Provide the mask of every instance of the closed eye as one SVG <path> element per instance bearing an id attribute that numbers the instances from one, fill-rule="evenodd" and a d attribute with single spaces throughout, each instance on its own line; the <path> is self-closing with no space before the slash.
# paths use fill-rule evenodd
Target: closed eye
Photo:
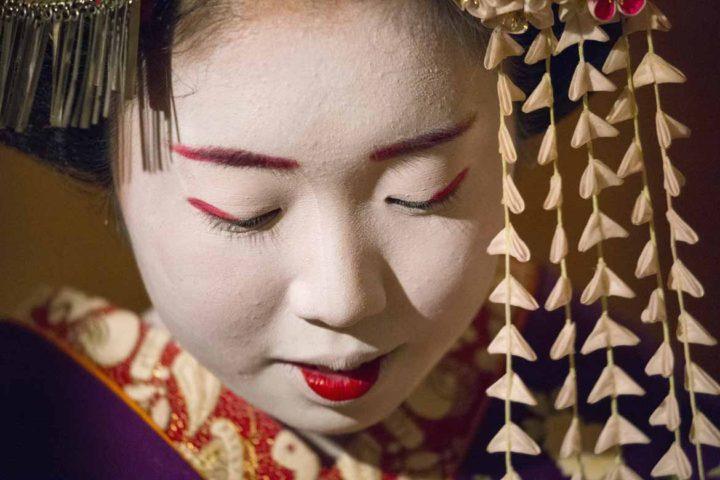
<path id="1" fill-rule="evenodd" d="M 213 228 L 232 233 L 243 233 L 247 231 L 259 230 L 271 223 L 282 211 L 280 207 L 257 216 L 245 219 L 237 218 L 222 210 L 202 200 L 195 198 L 188 198 L 187 201 L 195 208 L 202 212 Z"/>
<path id="2" fill-rule="evenodd" d="M 412 201 L 404 200 L 392 197 L 387 197 L 385 200 L 386 203 L 399 205 L 406 208 L 411 209 L 426 211 L 430 211 L 441 206 L 451 200 L 454 195 L 450 194 L 442 200 L 430 201 L 431 200 L 421 201 Z"/>
<path id="3" fill-rule="evenodd" d="M 263 214 L 249 219 L 228 220 L 205 213 L 204 214 L 211 228 L 211 229 L 226 233 L 233 235 L 238 235 L 258 233 L 271 229 L 273 223 L 283 210 L 279 208 Z"/>
<path id="4" fill-rule="evenodd" d="M 229 221 L 230 220 L 221 219 L 222 221 L 243 229 L 258 229 L 262 227 L 268 223 L 272 220 L 282 211 L 278 208 L 273 210 L 255 217 L 247 219 L 240 219 Z"/>
<path id="5" fill-rule="evenodd" d="M 401 199 L 393 197 L 386 197 L 385 202 L 389 204 L 395 204 L 410 209 L 424 211 L 431 211 L 445 205 L 453 199 L 458 190 L 460 185 L 466 176 L 468 171 L 468 167 L 462 171 L 445 187 L 434 194 L 430 199 L 421 201 L 414 201 Z"/>

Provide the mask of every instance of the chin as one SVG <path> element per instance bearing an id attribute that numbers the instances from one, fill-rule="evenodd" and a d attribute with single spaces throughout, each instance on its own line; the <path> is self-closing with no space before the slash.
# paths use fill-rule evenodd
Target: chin
<path id="1" fill-rule="evenodd" d="M 289 416 L 288 421 L 283 420 L 281 414 L 276 417 L 288 425 L 299 430 L 324 435 L 343 435 L 355 433 L 361 431 L 378 423 L 391 414 L 393 408 L 387 409 L 376 408 L 372 409 L 365 408 L 359 415 L 354 416 L 326 406 L 315 405 L 299 418 L 295 412 Z"/>
<path id="2" fill-rule="evenodd" d="M 361 401 L 354 401 L 332 405 L 301 399 L 290 408 L 283 408 L 269 413 L 285 424 L 299 430 L 324 435 L 344 435 L 358 432 L 381 422 L 389 416 L 406 399 L 402 391 L 398 391 L 397 386 L 391 386 L 392 394 L 385 389 L 380 389 Z M 298 411 L 304 412 L 298 416 Z"/>

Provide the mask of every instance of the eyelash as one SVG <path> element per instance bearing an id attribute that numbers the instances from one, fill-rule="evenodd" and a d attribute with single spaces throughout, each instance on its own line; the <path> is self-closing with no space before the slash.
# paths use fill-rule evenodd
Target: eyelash
<path id="1" fill-rule="evenodd" d="M 271 224 L 274 219 L 282 212 L 282 209 L 278 208 L 271 211 L 249 219 L 243 220 L 238 220 L 234 221 L 221 218 L 208 213 L 203 214 L 209 223 L 211 229 L 234 235 L 244 235 L 263 232 L 269 228 L 263 228 Z"/>
<path id="2" fill-rule="evenodd" d="M 268 226 L 283 210 L 279 208 L 263 214 L 249 219 L 233 221 L 221 218 L 205 212 L 204 216 L 209 223 L 211 229 L 232 235 L 233 236 L 260 233 L 266 230 L 272 230 L 263 227 Z M 391 197 L 385 197 L 385 203 L 397 205 L 424 214 L 428 214 L 447 206 L 454 201 L 461 186 L 450 192 L 442 198 L 437 200 L 415 201 L 404 200 Z"/>
<path id="3" fill-rule="evenodd" d="M 460 190 L 460 185 L 442 198 L 437 200 L 417 201 L 411 201 L 399 199 L 392 197 L 385 197 L 385 203 L 399 205 L 405 208 L 418 211 L 421 213 L 430 213 L 438 210 L 453 202 L 453 201 L 457 196 L 458 191 Z"/>

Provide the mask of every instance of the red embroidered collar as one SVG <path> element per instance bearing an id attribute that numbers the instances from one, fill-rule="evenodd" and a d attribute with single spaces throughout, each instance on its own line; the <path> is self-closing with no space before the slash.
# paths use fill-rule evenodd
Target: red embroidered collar
<path id="1" fill-rule="evenodd" d="M 273 418 L 234 394 L 170 338 L 168 331 L 148 325 L 136 314 L 109 304 L 105 299 L 89 296 L 72 288 L 44 292 L 43 300 L 34 302 L 25 309 L 25 316 L 36 330 L 73 356 L 87 369 L 110 387 L 205 478 L 335 479 L 346 478 L 401 478 L 405 475 L 419 474 L 442 478 L 453 476 L 464 457 L 489 401 L 483 392 L 499 375 L 503 359 L 487 354 L 485 347 L 504 321 L 502 309 L 489 304 L 483 307 L 466 332 L 434 368 L 415 392 L 385 420 L 352 436 L 333 463 L 322 462 L 319 450 Z M 536 284 L 536 271 L 527 271 L 525 284 Z M 524 322 L 525 311 L 517 311 L 514 323 L 518 326 Z"/>

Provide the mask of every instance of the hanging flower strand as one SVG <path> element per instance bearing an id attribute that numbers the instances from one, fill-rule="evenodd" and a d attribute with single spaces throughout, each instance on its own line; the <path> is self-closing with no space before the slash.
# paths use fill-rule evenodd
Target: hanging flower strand
<path id="1" fill-rule="evenodd" d="M 501 255 L 504 259 L 504 277 L 489 296 L 489 301 L 504 305 L 505 315 L 505 324 L 488 346 L 488 353 L 505 355 L 505 374 L 485 391 L 488 396 L 504 401 L 504 425 L 489 442 L 486 448 L 489 453 L 503 453 L 505 457 L 505 480 L 520 480 L 512 465 L 512 454 L 540 455 L 541 450 L 537 443 L 512 420 L 512 402 L 536 405 L 536 400 L 521 378 L 513 369 L 513 356 L 532 361 L 538 359 L 536 354 L 512 322 L 511 307 L 515 306 L 527 310 L 535 310 L 539 307 L 535 299 L 511 273 L 511 256 L 522 263 L 530 260 L 530 251 L 513 227 L 510 215 L 522 213 L 526 205 L 514 182 L 509 167 L 517 161 L 517 153 L 505 119 L 513 113 L 514 103 L 525 100 L 525 95 L 501 69 L 505 58 L 521 55 L 524 50 L 500 25 L 493 30 L 485 56 L 484 65 L 489 70 L 497 70 L 497 86 L 499 106 L 499 121 L 498 142 L 502 171 L 504 227 L 493 239 L 486 251 L 491 255 Z"/>
<path id="2" fill-rule="evenodd" d="M 627 231 L 600 210 L 599 194 L 602 190 L 622 184 L 622 180 L 606 165 L 595 157 L 594 139 L 618 136 L 618 130 L 590 110 L 588 92 L 614 91 L 617 87 L 585 59 L 585 41 L 605 42 L 610 39 L 584 4 L 568 3 L 561 6 L 560 13 L 565 22 L 565 28 L 554 53 L 559 54 L 567 48 L 577 44 L 579 59 L 567 95 L 573 101 L 582 100 L 582 111 L 571 140 L 571 146 L 576 149 L 585 147 L 588 162 L 580 182 L 580 197 L 592 201 L 592 212 L 584 229 L 578 245 L 579 251 L 584 252 L 594 247 L 597 251 L 597 264 L 594 275 L 582 293 L 580 301 L 587 306 L 600 301 L 602 314 L 581 347 L 581 354 L 586 355 L 599 350 L 605 350 L 606 365 L 588 396 L 587 402 L 593 404 L 610 397 L 610 415 L 595 444 L 594 453 L 599 454 L 612 448 L 630 444 L 649 443 L 649 438 L 626 418 L 619 413 L 618 397 L 622 395 L 643 396 L 645 392 L 615 361 L 614 348 L 622 346 L 633 346 L 639 344 L 639 338 L 629 330 L 612 320 L 609 310 L 609 297 L 634 298 L 634 292 L 608 265 L 604 256 L 603 247 L 607 240 L 628 237 Z M 625 463 L 620 447 L 615 465 L 607 478 L 639 478 Z"/>
<path id="3" fill-rule="evenodd" d="M 597 251 L 597 264 L 593 277 L 581 294 L 581 303 L 589 305 L 600 302 L 602 314 L 580 350 L 583 355 L 604 349 L 607 363 L 586 401 L 592 404 L 609 397 L 610 415 L 595 445 L 595 454 L 628 444 L 649 443 L 649 437 L 619 413 L 618 397 L 622 395 L 644 395 L 644 391 L 615 361 L 614 348 L 636 345 L 640 338 L 610 318 L 609 296 L 634 298 L 633 290 L 609 268 L 603 253 L 604 243 L 609 239 L 627 237 L 627 231 L 600 210 L 599 194 L 602 190 L 621 184 L 624 177 L 643 170 L 642 148 L 636 126 L 636 137 L 617 174 L 595 156 L 593 143 L 596 139 L 616 136 L 619 132 L 610 124 L 631 118 L 638 113 L 634 94 L 623 94 L 606 121 L 590 110 L 588 92 L 615 91 L 615 85 L 585 59 L 585 41 L 607 42 L 609 38 L 600 25 L 622 16 L 629 23 L 644 16 L 650 18 L 651 28 L 664 27 L 667 21 L 648 0 L 456 0 L 457 5 L 477 17 L 493 31 L 485 58 L 485 68 L 498 70 L 498 90 L 500 106 L 499 146 L 503 175 L 503 203 L 505 225 L 488 246 L 488 254 L 505 256 L 504 278 L 491 294 L 488 301 L 505 305 L 506 324 L 488 346 L 490 354 L 503 354 L 506 358 L 505 375 L 487 390 L 487 395 L 505 401 L 505 424 L 489 443 L 487 451 L 505 454 L 506 464 L 505 480 L 519 479 L 512 465 L 512 453 L 539 454 L 537 444 L 512 421 L 511 402 L 535 404 L 532 394 L 513 370 L 513 356 L 535 361 L 535 353 L 511 322 L 511 306 L 532 310 L 538 308 L 536 301 L 510 273 L 510 256 L 522 262 L 530 259 L 529 250 L 512 225 L 510 217 L 524 210 L 525 204 L 509 172 L 511 164 L 517 162 L 517 153 L 505 119 L 512 114 L 513 102 L 525 100 L 525 96 L 503 72 L 501 66 L 506 58 L 519 55 L 524 51 L 508 34 L 525 32 L 531 24 L 540 30 L 546 41 L 536 39 L 525 58 L 546 61 L 546 74 L 524 105 L 527 112 L 550 106 L 552 115 L 552 89 L 547 48 L 555 55 L 576 44 L 580 58 L 567 94 L 571 100 L 582 100 L 582 111 L 571 140 L 573 148 L 586 148 L 588 161 L 580 182 L 580 197 L 592 201 L 592 212 L 578 244 L 578 250 L 584 252 L 594 247 Z M 706 331 L 684 311 L 682 291 L 695 296 L 702 296 L 702 287 L 677 257 L 675 241 L 696 242 L 696 233 L 671 209 L 672 196 L 677 196 L 683 183 L 683 177 L 672 165 L 666 151 L 673 139 L 688 135 L 687 128 L 661 111 L 656 87 L 658 137 L 661 146 L 674 263 L 668 287 L 677 290 L 682 311 L 678 335 L 684 346 L 687 368 L 686 382 L 693 406 L 692 442 L 699 448 L 699 443 L 720 446 L 720 432 L 696 408 L 694 393 L 720 394 L 720 385 L 690 361 L 688 343 L 710 342 Z M 538 159 L 542 165 L 552 162 L 555 167 L 545 208 L 558 210 L 558 224 L 551 248 L 551 261 L 561 264 L 562 275 L 545 306 L 549 310 L 566 306 L 566 323 L 553 347 L 552 358 L 569 357 L 570 373 L 556 401 L 571 406 L 576 400 L 576 379 L 573 375 L 574 346 L 573 323 L 564 299 L 572 294 L 564 260 L 568 243 L 562 230 L 561 197 L 561 179 L 557 166 L 556 132 L 552 121 L 541 146 Z M 654 468 L 653 476 L 674 474 L 684 479 L 688 474 L 676 465 L 685 463 L 678 453 L 679 445 L 676 441 Z M 636 273 L 638 277 L 653 275 L 657 256 L 657 244 L 650 229 L 651 240 L 641 256 Z M 633 223 L 641 225 L 652 212 L 648 189 L 644 188 L 633 211 Z M 607 478 L 639 478 L 624 462 L 622 450 L 618 449 L 617 461 Z M 664 296 L 661 288 L 653 294 L 643 317 L 656 318 L 664 311 Z M 645 371 L 667 372 L 667 338 Z M 558 42 L 550 41 L 553 2 L 559 6 L 559 17 L 566 25 Z M 579 437 L 570 427 L 562 447 L 568 455 L 579 451 Z M 660 406 L 651 419 L 653 425 L 672 413 L 672 405 Z M 618 62 L 623 52 L 614 51 L 607 62 Z M 640 66 L 653 73 L 653 65 Z"/>
<path id="4" fill-rule="evenodd" d="M 489 354 L 505 354 L 506 371 L 504 376 L 486 390 L 487 395 L 504 401 L 504 425 L 491 440 L 486 448 L 489 453 L 505 453 L 506 471 L 505 478 L 514 480 L 519 478 L 512 465 L 512 453 L 535 455 L 540 454 L 540 448 L 512 419 L 511 401 L 535 406 L 536 401 L 520 377 L 513 369 L 513 355 L 533 361 L 538 357 L 511 322 L 511 306 L 532 310 L 538 309 L 538 305 L 533 297 L 512 275 L 510 269 L 510 256 L 520 261 L 529 261 L 530 253 L 525 243 L 516 232 L 510 220 L 510 213 L 520 214 L 524 209 L 524 202 L 513 182 L 509 166 L 518 159 L 504 118 L 512 113 L 512 102 L 524 99 L 520 91 L 503 72 L 498 71 L 498 89 L 500 104 L 499 150 L 502 164 L 504 227 L 487 248 L 489 254 L 504 255 L 504 279 L 495 289 L 489 297 L 490 302 L 505 304 L 505 324 L 488 347 Z M 503 43 L 510 47 L 510 36 L 497 30 L 495 46 Z M 522 53 L 522 49 L 517 50 L 513 45 L 513 52 Z M 490 51 L 495 49 L 491 46 Z"/>
<path id="5" fill-rule="evenodd" d="M 664 178 L 664 185 L 667 210 L 666 217 L 670 227 L 670 248 L 673 261 L 668 280 L 668 288 L 676 291 L 680 313 L 678 318 L 677 337 L 683 348 L 685 368 L 685 388 L 689 394 L 692 417 L 690 442 L 694 444 L 699 478 L 705 480 L 705 471 L 702 455 L 702 445 L 720 447 L 720 430 L 701 412 L 697 403 L 697 394 L 720 395 L 720 385 L 706 372 L 692 361 L 690 344 L 713 346 L 718 343 L 701 324 L 686 311 L 685 294 L 695 297 L 701 297 L 705 294 L 702 285 L 684 264 L 678 254 L 678 241 L 694 245 L 698 240 L 697 234 L 675 211 L 673 198 L 679 196 L 684 183 L 684 177 L 672 163 L 668 152 L 674 140 L 689 137 L 690 129 L 665 113 L 662 108 L 659 84 L 667 83 L 684 83 L 685 75 L 655 53 L 652 30 L 668 31 L 671 26 L 667 18 L 651 1 L 647 6 L 643 13 L 627 21 L 624 25 L 624 34 L 629 35 L 636 32 L 644 32 L 646 37 L 647 53 L 633 75 L 633 82 L 636 87 L 652 85 L 656 107 L 656 131 Z M 650 473 L 654 476 L 675 475 L 680 478 L 690 478 L 692 474 L 691 466 L 686 457 L 680 455 L 681 447 L 677 441 Z M 662 404 L 656 412 L 662 409 Z"/>
<path id="6" fill-rule="evenodd" d="M 653 207 L 640 132 L 639 109 L 636 99 L 636 87 L 630 59 L 630 43 L 627 28 L 611 51 L 603 67 L 603 73 L 608 74 L 621 70 L 625 71 L 627 82 L 626 87 L 616 101 L 606 119 L 609 123 L 616 124 L 631 119 L 633 124 L 633 139 L 618 170 L 618 176 L 625 178 L 638 172 L 641 177 L 641 189 L 630 219 L 634 225 L 648 224 L 648 240 L 638 260 L 635 275 L 639 279 L 654 276 L 656 287 L 652 293 L 647 307 L 642 313 L 641 318 L 644 323 L 660 323 L 662 327 L 662 344 L 646 365 L 645 371 L 648 376 L 658 375 L 667 379 L 668 393 L 657 409 L 650 415 L 649 424 L 656 426 L 664 426 L 673 434 L 674 440 L 666 454 L 659 460 L 652 472 L 653 476 L 672 474 L 681 479 L 688 479 L 692 474 L 692 468 L 681 446 L 680 419 L 674 372 L 674 358 L 670 339 L 669 324 L 665 308 L 666 295 L 662 271 L 659 267 L 656 227 L 652 213 Z M 683 83 L 685 78 L 672 67 L 657 64 L 668 81 Z M 642 66 L 640 73 L 647 68 Z M 624 27 L 626 19 L 622 19 Z"/>
<path id="7" fill-rule="evenodd" d="M 552 54 L 558 41 L 550 27 L 539 32 L 532 43 L 525 58 L 525 63 L 531 65 L 544 61 L 545 73 L 522 107 L 523 113 L 529 113 L 546 108 L 549 110 L 550 124 L 543 137 L 537 159 L 540 166 L 552 163 L 553 173 L 550 179 L 550 188 L 543 205 L 544 210 L 556 210 L 556 226 L 550 249 L 550 262 L 560 265 L 560 276 L 543 306 L 548 312 L 563 308 L 564 312 L 565 322 L 550 350 L 550 357 L 554 360 L 568 359 L 568 374 L 555 400 L 554 407 L 558 410 L 571 409 L 572 420 L 563 438 L 559 454 L 560 459 L 573 458 L 577 465 L 580 478 L 585 478 L 582 456 L 581 423 L 577 398 L 576 341 L 576 327 L 571 310 L 572 288 L 566 258 L 568 251 L 568 242 L 563 222 L 562 179 L 559 168 L 553 87 L 551 77 Z"/>

